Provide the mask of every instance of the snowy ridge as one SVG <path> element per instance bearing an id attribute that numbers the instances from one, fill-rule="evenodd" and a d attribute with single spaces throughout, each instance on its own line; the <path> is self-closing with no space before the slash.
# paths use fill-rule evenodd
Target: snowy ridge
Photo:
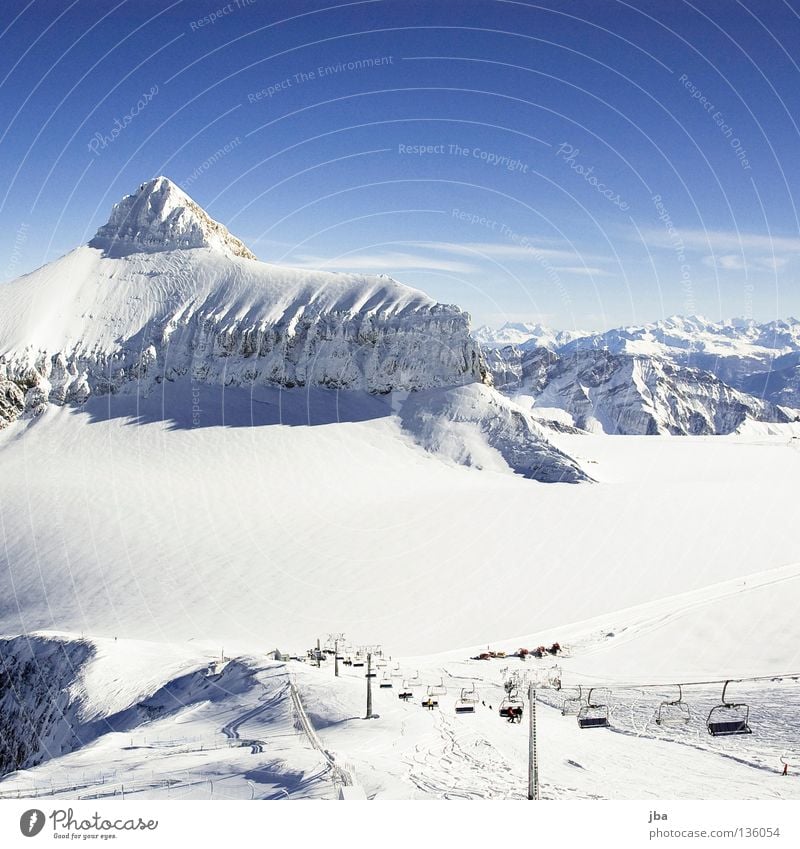
<path id="1" fill-rule="evenodd" d="M 546 483 L 556 482 L 577 483 L 591 479 L 574 460 L 550 444 L 539 426 L 527 412 L 488 387 L 476 384 L 434 393 L 418 392 L 404 403 L 400 417 L 403 426 L 426 449 L 461 465 L 503 471 L 510 467 L 515 473 Z"/>
<path id="2" fill-rule="evenodd" d="M 730 357 L 747 358 L 773 357 L 800 349 L 800 322 L 792 318 L 760 324 L 751 319 L 733 319 L 716 322 L 697 316 L 673 316 L 653 323 L 616 328 L 603 333 L 590 334 L 568 343 L 569 348 L 604 348 L 612 353 L 651 354 L 680 361 L 692 355 L 701 355 L 720 358 Z"/>
<path id="3" fill-rule="evenodd" d="M 181 376 L 222 385 L 322 386 L 380 392 L 447 386 L 483 378 L 480 353 L 468 334 L 468 317 L 457 308 L 438 305 L 423 294 L 386 278 L 303 272 L 220 255 L 208 249 L 141 254 L 111 260 L 89 247 L 78 249 L 57 262 L 0 289 L 3 316 L 0 379 L 15 381 L 21 390 L 27 390 L 26 407 L 34 411 L 45 402 L 83 402 L 90 395 L 121 391 L 126 385 L 139 392 Z M 53 299 L 48 296 L 56 280 L 62 288 Z"/>
<path id="4" fill-rule="evenodd" d="M 386 277 L 302 271 L 259 263 L 166 178 L 156 179 L 119 203 L 90 246 L 82 247 L 32 273 L 0 287 L 0 422 L 6 422 L 23 412 L 40 412 L 47 403 L 82 403 L 92 395 L 133 389 L 146 393 L 155 385 L 181 377 L 222 385 L 321 386 L 381 393 L 457 385 L 486 378 L 478 346 L 469 335 L 469 317 L 456 307 L 438 304 L 421 292 Z"/>
<path id="5" fill-rule="evenodd" d="M 501 348 L 510 345 L 529 347 L 544 347 L 554 351 L 573 341 L 591 335 L 583 331 L 554 330 L 539 323 L 513 322 L 507 322 L 496 330 L 484 325 L 474 331 L 472 336 L 486 349 Z"/>

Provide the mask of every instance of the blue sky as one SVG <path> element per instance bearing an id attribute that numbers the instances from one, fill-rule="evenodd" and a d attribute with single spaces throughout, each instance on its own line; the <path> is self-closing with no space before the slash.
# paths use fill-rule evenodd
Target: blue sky
<path id="1" fill-rule="evenodd" d="M 597 329 L 657 319 L 675 313 L 763 320 L 800 314 L 800 234 L 797 191 L 800 178 L 800 4 L 778 0 L 631 1 L 383 0 L 344 3 L 294 0 L 177 0 L 5 0 L 0 34 L 0 280 L 18 276 L 88 240 L 119 198 L 156 174 L 168 175 L 268 262 L 389 274 L 470 311 L 476 324 L 536 319 L 563 328 Z"/>

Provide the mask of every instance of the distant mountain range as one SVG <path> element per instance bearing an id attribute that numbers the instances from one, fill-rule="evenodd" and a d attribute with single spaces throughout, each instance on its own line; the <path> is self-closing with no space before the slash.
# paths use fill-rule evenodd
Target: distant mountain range
<path id="1" fill-rule="evenodd" d="M 511 397 L 524 398 L 539 416 L 554 415 L 579 428 L 619 434 L 716 434 L 733 432 L 747 420 L 780 423 L 795 420 L 800 402 L 800 322 L 793 318 L 761 324 L 743 319 L 714 322 L 698 317 L 673 317 L 650 324 L 618 328 L 597 334 L 553 330 L 538 324 L 508 323 L 495 332 L 485 327 L 475 332 L 496 387 Z"/>

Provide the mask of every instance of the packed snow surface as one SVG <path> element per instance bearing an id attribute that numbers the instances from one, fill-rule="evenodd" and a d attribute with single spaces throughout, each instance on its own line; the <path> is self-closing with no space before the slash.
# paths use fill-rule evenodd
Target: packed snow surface
<path id="1" fill-rule="evenodd" d="M 550 440 L 597 482 L 578 486 L 534 483 L 500 466 L 497 452 L 481 471 L 425 452 L 402 423 L 407 398 L 350 393 L 228 389 L 224 392 L 186 385 L 182 395 L 96 399 L 82 408 L 51 408 L 35 419 L 18 421 L 0 433 L 2 540 L 0 559 L 0 633 L 44 628 L 152 640 L 217 639 L 302 644 L 315 634 L 346 628 L 352 640 L 381 641 L 399 653 L 431 653 L 561 625 L 799 561 L 795 495 L 800 463 L 797 425 L 771 426 L 775 432 L 726 437 L 611 437 L 551 433 Z M 758 607 L 747 617 L 747 627 L 789 612 Z"/>

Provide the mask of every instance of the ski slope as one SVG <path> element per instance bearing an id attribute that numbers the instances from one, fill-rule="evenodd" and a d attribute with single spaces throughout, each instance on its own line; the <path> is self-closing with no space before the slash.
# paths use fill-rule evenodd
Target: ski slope
<path id="1" fill-rule="evenodd" d="M 73 693 L 93 717 L 105 717 L 105 731 L 83 747 L 10 774 L 0 780 L 0 798 L 39 796 L 60 798 L 223 799 L 336 798 L 341 786 L 352 784 L 372 799 L 524 799 L 527 787 L 527 722 L 512 725 L 498 716 L 504 669 L 550 669 L 554 660 L 470 661 L 455 657 L 399 658 L 378 669 L 373 688 L 374 719 L 364 720 L 365 670 L 342 666 L 337 679 L 330 659 L 318 667 L 294 661 L 280 663 L 252 653 L 213 666 L 211 649 L 91 639 L 92 658 L 76 672 Z M 795 747 L 800 688 L 797 678 L 738 687 L 737 697 L 750 703 L 752 736 L 713 738 L 704 731 L 707 712 L 720 698 L 709 686 L 683 690 L 693 713 L 687 726 L 662 728 L 653 721 L 660 700 L 675 697 L 669 691 L 620 689 L 612 682 L 602 698 L 610 704 L 610 729 L 579 730 L 574 716 L 562 716 L 559 708 L 579 677 L 571 671 L 572 663 L 599 671 L 589 642 L 569 646 L 571 657 L 558 659 L 564 674 L 564 690 L 537 690 L 537 735 L 542 799 L 800 799 L 800 764 Z M 120 677 L 121 659 L 139 659 L 122 674 L 129 688 L 126 698 L 108 702 L 102 686 L 109 676 Z M 453 707 L 462 687 L 477 688 L 476 713 L 456 715 Z M 448 689 L 432 712 L 420 705 L 428 685 L 442 683 Z M 409 702 L 396 698 L 404 676 L 419 678 Z M 396 662 L 400 669 L 391 689 L 378 688 L 378 681 Z M 34 637 L 37 652 L 46 643 L 67 635 Z M 790 762 L 790 775 L 781 776 L 782 756 Z M 691 674 L 692 662 L 688 655 L 683 671 Z M 154 671 L 165 679 L 157 686 Z"/>

